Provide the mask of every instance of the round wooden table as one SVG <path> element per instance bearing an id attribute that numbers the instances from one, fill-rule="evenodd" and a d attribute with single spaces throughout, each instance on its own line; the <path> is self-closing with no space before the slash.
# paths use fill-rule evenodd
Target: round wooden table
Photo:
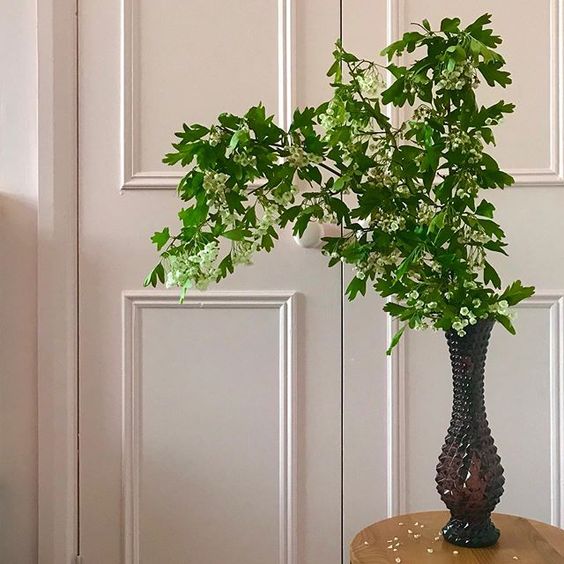
<path id="1" fill-rule="evenodd" d="M 351 564 L 503 564 L 514 564 L 518 562 L 524 564 L 564 564 L 564 531 L 546 524 L 524 518 L 501 514 L 493 514 L 492 519 L 501 532 L 500 540 L 494 547 L 475 549 L 457 547 L 443 540 L 440 530 L 448 520 L 449 516 L 448 512 L 424 512 L 404 515 L 378 522 L 361 531 L 353 540 L 350 547 Z"/>

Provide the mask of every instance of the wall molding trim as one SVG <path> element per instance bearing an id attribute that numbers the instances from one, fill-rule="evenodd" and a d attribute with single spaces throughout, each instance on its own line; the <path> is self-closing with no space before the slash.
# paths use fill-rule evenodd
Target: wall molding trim
<path id="1" fill-rule="evenodd" d="M 125 564 L 137 564 L 141 563 L 139 531 L 139 464 L 140 446 L 139 427 L 140 423 L 139 388 L 139 354 L 140 322 L 142 311 L 149 308 L 212 309 L 276 309 L 279 313 L 279 553 L 278 564 L 297 564 L 296 441 L 296 363 L 295 359 L 296 323 L 295 310 L 296 296 L 295 292 L 195 292 L 188 295 L 181 305 L 177 291 L 143 291 L 125 292 L 122 297 L 123 313 L 123 433 L 122 437 L 123 459 L 123 510 L 124 544 L 123 551 Z"/>
<path id="2" fill-rule="evenodd" d="M 549 342 L 550 376 L 550 456 L 551 524 L 560 528 L 564 523 L 564 479 L 562 463 L 564 456 L 564 290 L 539 290 L 535 295 L 518 305 L 516 309 L 543 309 L 549 312 L 550 335 Z M 388 494 L 387 507 L 389 517 L 407 512 L 406 451 L 406 392 L 405 388 L 406 374 L 406 346 L 403 339 L 388 360 L 387 381 L 387 395 L 388 401 L 387 424 L 388 430 L 387 455 L 388 477 L 387 490 Z M 399 322 L 388 315 L 387 323 L 388 331 L 388 344 L 399 326 Z"/>
<path id="3" fill-rule="evenodd" d="M 136 58 L 138 37 L 135 28 L 137 6 L 138 0 L 121 0 L 121 130 L 120 137 L 121 159 L 121 190 L 175 190 L 184 174 L 180 171 L 169 170 L 145 171 L 138 169 L 137 158 L 136 138 L 138 131 L 135 114 L 135 102 L 138 97 L 136 91 Z M 291 122 L 295 98 L 295 0 L 277 0 L 277 62 L 278 68 L 277 91 L 277 124 L 286 129 Z"/>
<path id="4" fill-rule="evenodd" d="M 77 445 L 78 413 L 78 355 L 77 254 L 78 143 L 77 114 L 78 77 L 77 12 L 79 7 L 76 0 L 44 0 L 37 3 L 38 118 L 38 185 L 37 342 L 38 476 L 37 525 L 38 563 L 43 564 L 70 563 L 79 552 L 78 503 L 78 456 Z"/>
<path id="5" fill-rule="evenodd" d="M 407 507 L 406 493 L 407 493 L 405 460 L 406 462 L 406 420 L 405 411 L 406 401 L 405 380 L 406 358 L 405 342 L 403 338 L 387 358 L 387 442 L 387 516 L 392 517 L 396 515 L 406 513 Z M 390 314 L 386 314 L 387 334 L 387 346 L 389 347 L 393 337 L 400 327 L 399 320 L 393 318 Z"/>
<path id="6" fill-rule="evenodd" d="M 564 489 L 562 461 L 564 456 L 564 290 L 558 291 L 540 291 L 534 296 L 523 302 L 517 307 L 524 309 L 541 309 L 549 311 L 549 316 L 550 331 L 549 335 L 550 383 L 550 448 L 551 524 L 560 528 L 564 523 L 564 509 L 563 505 Z"/>

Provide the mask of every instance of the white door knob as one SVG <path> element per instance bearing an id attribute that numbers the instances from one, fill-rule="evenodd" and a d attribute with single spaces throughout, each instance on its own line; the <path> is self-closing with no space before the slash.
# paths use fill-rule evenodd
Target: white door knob
<path id="1" fill-rule="evenodd" d="M 325 236 L 325 231 L 324 226 L 318 223 L 314 222 L 310 222 L 301 236 L 295 235 L 294 238 L 297 244 L 304 248 L 320 248 L 323 243 L 321 239 Z"/>

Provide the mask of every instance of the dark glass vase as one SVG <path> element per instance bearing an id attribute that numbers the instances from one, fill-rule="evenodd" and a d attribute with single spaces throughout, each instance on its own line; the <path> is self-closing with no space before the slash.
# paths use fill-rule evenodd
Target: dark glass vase
<path id="1" fill-rule="evenodd" d="M 453 407 L 451 421 L 437 468 L 437 489 L 443 501 L 451 513 L 451 518 L 443 529 L 443 538 L 454 545 L 474 548 L 490 546 L 497 542 L 500 533 L 491 520 L 491 513 L 502 495 L 504 481 L 503 470 L 487 421 L 484 399 L 484 372 L 488 342 L 494 324 L 494 320 L 481 320 L 475 325 L 466 327 L 466 334 L 462 338 L 453 330 L 446 332 L 453 372 Z"/>

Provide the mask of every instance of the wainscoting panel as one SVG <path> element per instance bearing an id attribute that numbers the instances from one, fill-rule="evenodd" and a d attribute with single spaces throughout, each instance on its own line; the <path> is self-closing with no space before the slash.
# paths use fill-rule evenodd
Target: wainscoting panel
<path id="1" fill-rule="evenodd" d="M 562 374 L 560 353 L 562 318 L 560 294 L 540 291 L 538 295 L 517 307 L 516 336 L 511 336 L 500 326 L 495 327 L 490 344 L 486 369 L 486 404 L 490 426 L 505 468 L 506 491 L 499 506 L 500 511 L 529 517 L 561 526 L 561 469 L 562 449 L 560 435 L 562 416 L 561 396 Z M 402 383 L 404 393 L 397 403 L 402 414 L 400 426 L 405 431 L 399 434 L 394 449 L 402 452 L 401 461 L 404 480 L 401 486 L 404 510 L 415 511 L 443 508 L 434 487 L 435 466 L 449 422 L 452 397 L 448 352 L 443 333 L 421 333 L 409 332 L 404 349 L 404 369 L 398 372 L 397 381 Z"/>
<path id="2" fill-rule="evenodd" d="M 126 294 L 124 304 L 125 354 L 124 379 L 124 497 L 125 564 L 177 561 L 182 553 L 187 561 L 212 563 L 229 562 L 295 564 L 295 453 L 293 299 L 291 294 L 214 293 L 199 297 L 191 296 L 182 304 L 171 293 Z"/>
<path id="3" fill-rule="evenodd" d="M 150 0 L 122 0 L 122 189 L 175 188 L 181 175 L 161 162 L 163 155 L 168 151 L 181 122 L 209 124 L 214 122 L 220 112 L 240 113 L 261 101 L 265 104 L 269 113 L 276 114 L 279 123 L 285 124 L 291 111 L 293 84 L 293 0 L 245 0 L 241 3 L 222 0 L 165 0 L 157 2 Z"/>
<path id="4" fill-rule="evenodd" d="M 536 186 L 545 185 L 564 185 L 564 158 L 563 154 L 564 118 L 564 92 L 563 67 L 564 39 L 563 32 L 564 0 L 544 0 L 533 3 L 523 0 L 504 0 L 493 4 L 486 0 L 467 2 L 463 0 L 438 0 L 431 3 L 417 0 L 390 0 L 395 7 L 399 24 L 390 29 L 406 30 L 411 22 L 419 22 L 426 18 L 437 28 L 442 17 L 460 17 L 463 22 L 470 22 L 484 13 L 493 13 L 493 29 L 505 39 L 500 50 L 506 60 L 508 70 L 512 73 L 513 83 L 505 90 L 488 88 L 484 81 L 478 93 L 479 101 L 485 105 L 504 99 L 516 103 L 517 107 L 515 113 L 508 116 L 496 135 L 498 146 L 494 151 L 503 167 L 507 168 L 514 176 L 518 185 Z"/>

